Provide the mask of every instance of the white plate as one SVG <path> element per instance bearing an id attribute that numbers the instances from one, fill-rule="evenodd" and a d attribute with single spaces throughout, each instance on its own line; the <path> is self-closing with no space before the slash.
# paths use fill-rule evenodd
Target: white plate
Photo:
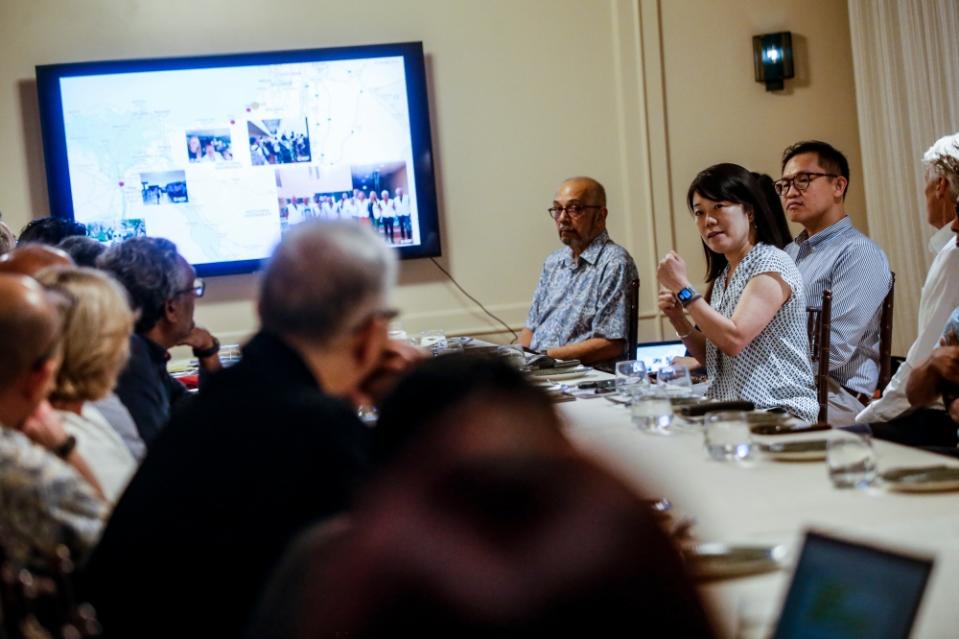
<path id="1" fill-rule="evenodd" d="M 805 440 L 803 441 L 777 442 L 769 444 L 760 444 L 759 449 L 764 455 L 773 459 L 783 461 L 821 461 L 826 459 L 826 440 Z"/>
<path id="2" fill-rule="evenodd" d="M 903 492 L 942 492 L 959 490 L 959 468 L 943 466 L 903 468 L 891 469 L 881 473 L 883 484 L 888 490 Z"/>

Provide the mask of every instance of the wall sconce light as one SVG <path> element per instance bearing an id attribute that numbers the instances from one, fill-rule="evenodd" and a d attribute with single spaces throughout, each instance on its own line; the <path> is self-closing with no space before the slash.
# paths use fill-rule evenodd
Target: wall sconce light
<path id="1" fill-rule="evenodd" d="M 767 91 L 784 90 L 784 80 L 794 78 L 794 70 L 791 31 L 753 36 L 754 69 L 756 81 L 764 83 Z"/>

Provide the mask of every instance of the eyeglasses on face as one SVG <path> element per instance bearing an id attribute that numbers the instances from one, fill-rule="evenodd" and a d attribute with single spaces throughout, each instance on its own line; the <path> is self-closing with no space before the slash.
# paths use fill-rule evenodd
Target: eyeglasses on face
<path id="1" fill-rule="evenodd" d="M 588 205 L 572 203 L 563 207 L 555 205 L 547 209 L 547 212 L 553 220 L 558 220 L 564 211 L 573 219 L 577 219 L 583 216 L 588 209 L 600 209 L 604 207 L 597 205 Z"/>
<path id="2" fill-rule="evenodd" d="M 191 287 L 185 289 L 179 290 L 174 293 L 175 296 L 192 292 L 197 298 L 203 297 L 206 286 L 205 281 L 201 278 L 195 278 Z"/>
<path id="3" fill-rule="evenodd" d="M 792 178 L 783 178 L 774 182 L 774 187 L 777 194 L 781 196 L 785 195 L 792 185 L 800 192 L 803 192 L 807 190 L 813 180 L 819 177 L 828 177 L 833 178 L 840 177 L 836 174 L 819 172 L 802 172 L 797 174 Z"/>

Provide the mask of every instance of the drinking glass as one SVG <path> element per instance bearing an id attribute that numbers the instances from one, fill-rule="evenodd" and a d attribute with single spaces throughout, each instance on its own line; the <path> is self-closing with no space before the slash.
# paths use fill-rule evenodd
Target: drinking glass
<path id="1" fill-rule="evenodd" d="M 528 369 L 527 364 L 526 355 L 521 346 L 515 345 L 505 345 L 497 348 L 495 352 L 501 358 L 516 369 L 523 371 Z"/>
<path id="2" fill-rule="evenodd" d="M 877 468 L 876 457 L 870 437 L 851 433 L 844 433 L 843 435 L 828 440 L 826 461 L 829 476 L 835 488 L 867 488 L 873 484 L 877 475 Z"/>
<path id="3" fill-rule="evenodd" d="M 671 365 L 660 368 L 657 374 L 657 385 L 661 385 L 660 393 L 668 397 L 683 398 L 692 397 L 692 384 L 690 374 L 688 368 L 683 365 Z"/>
<path id="4" fill-rule="evenodd" d="M 750 431 L 746 414 L 740 411 L 724 411 L 707 413 L 705 421 L 704 441 L 706 450 L 712 459 L 720 461 L 742 461 L 751 457 L 753 450 Z"/>
<path id="5" fill-rule="evenodd" d="M 423 348 L 432 349 L 435 347 L 444 348 L 447 346 L 447 339 L 445 331 L 436 329 L 424 331 L 417 336 L 418 345 Z"/>
<path id="6" fill-rule="evenodd" d="M 634 399 L 639 395 L 643 394 L 649 385 L 646 368 L 644 362 L 640 360 L 629 360 L 618 362 L 615 366 L 616 377 L 615 382 L 617 391 L 621 394 Z"/>
<path id="7" fill-rule="evenodd" d="M 669 398 L 658 394 L 651 393 L 633 396 L 630 403 L 630 410 L 633 423 L 643 432 L 657 434 L 668 434 L 668 430 L 673 420 L 673 409 Z"/>

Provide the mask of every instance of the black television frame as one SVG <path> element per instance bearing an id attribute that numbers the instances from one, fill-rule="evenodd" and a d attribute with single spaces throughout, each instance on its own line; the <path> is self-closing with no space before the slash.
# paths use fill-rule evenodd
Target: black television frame
<path id="1" fill-rule="evenodd" d="M 60 85 L 61 78 L 91 75 L 131 73 L 208 68 L 253 66 L 401 56 L 404 60 L 410 128 L 421 242 L 415 246 L 396 247 L 401 259 L 409 259 L 441 256 L 441 249 L 426 71 L 422 42 L 395 43 L 325 48 L 141 59 L 117 60 L 37 65 L 36 75 L 44 157 L 51 215 L 73 220 L 74 216 Z M 224 262 L 195 264 L 199 276 L 212 276 L 254 272 L 261 267 L 265 258 Z"/>

